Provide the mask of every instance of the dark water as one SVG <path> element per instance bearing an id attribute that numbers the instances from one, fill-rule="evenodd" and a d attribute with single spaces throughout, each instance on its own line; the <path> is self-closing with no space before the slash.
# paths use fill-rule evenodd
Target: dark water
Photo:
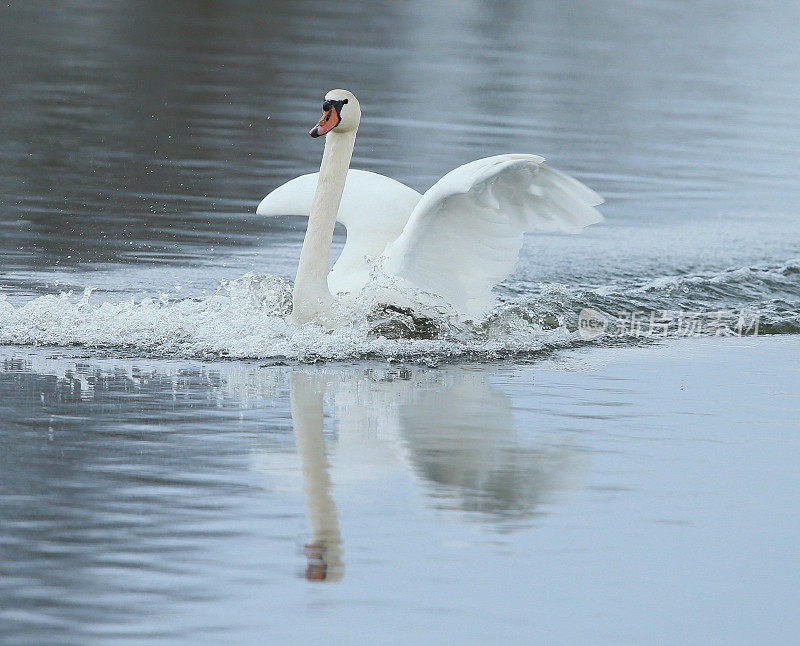
<path id="1" fill-rule="evenodd" d="M 0 5 L 0 351 L 0 641 L 17 644 L 163 643 L 392 643 L 493 642 L 642 643 L 790 643 L 797 630 L 795 474 L 800 276 L 800 78 L 797 3 L 659 2 L 330 2 L 8 0 Z M 301 222 L 257 219 L 254 207 L 271 188 L 318 167 L 322 145 L 307 136 L 326 90 L 344 86 L 358 95 L 364 112 L 353 163 L 424 190 L 450 169 L 479 157 L 511 151 L 541 154 L 603 195 L 605 222 L 577 236 L 529 235 L 514 274 L 498 289 L 499 309 L 475 327 L 444 319 L 434 339 L 380 337 L 365 310 L 335 333 L 294 329 L 282 320 L 302 236 Z M 765 339 L 681 340 L 663 350 L 604 337 L 587 350 L 577 331 L 577 312 L 588 306 L 615 317 L 628 312 L 757 314 Z M 306 581 L 325 574 L 331 586 Z"/>
<path id="2" fill-rule="evenodd" d="M 530 235 L 516 272 L 499 290 L 500 302 L 512 305 L 505 326 L 522 329 L 524 338 L 512 341 L 488 329 L 501 350 L 533 350 L 559 342 L 529 324 L 556 318 L 565 333 L 575 331 L 574 313 L 583 306 L 601 307 L 613 317 L 626 310 L 758 310 L 768 332 L 800 332 L 800 254 L 798 124 L 800 75 L 794 29 L 800 8 L 721 3 L 525 3 L 379 3 L 119 2 L 67 2 L 58 6 L 31 1 L 4 4 L 0 166 L 2 289 L 8 299 L 0 315 L 0 342 L 120 346 L 119 329 L 147 352 L 246 356 L 308 355 L 312 345 L 284 330 L 207 335 L 209 317 L 217 330 L 229 327 L 209 300 L 223 280 L 236 280 L 247 272 L 293 277 L 302 225 L 255 218 L 255 204 L 272 188 L 319 165 L 320 145 L 306 136 L 325 90 L 343 85 L 359 94 L 364 111 L 353 165 L 392 176 L 423 191 L 451 168 L 478 157 L 509 151 L 538 152 L 605 195 L 607 222 L 578 236 Z M 98 306 L 150 295 L 173 303 L 189 296 L 201 299 L 192 312 L 123 308 L 98 314 Z M 376 352 L 360 329 L 347 350 L 325 356 L 349 356 Z M 264 317 L 281 315 L 272 305 L 275 295 L 254 290 L 245 298 L 261 302 Z M 161 336 L 151 335 L 152 318 L 180 321 Z M 31 298 L 73 290 L 72 305 Z M 97 288 L 87 307 L 75 307 L 82 290 Z M 481 346 L 471 335 L 453 351 Z M 252 318 L 252 312 L 238 312 L 232 318 Z"/>

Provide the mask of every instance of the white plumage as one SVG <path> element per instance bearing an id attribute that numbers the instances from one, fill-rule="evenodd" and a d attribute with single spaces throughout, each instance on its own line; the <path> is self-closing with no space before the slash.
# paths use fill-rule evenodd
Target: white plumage
<path id="1" fill-rule="evenodd" d="M 545 165 L 542 157 L 530 154 L 504 154 L 474 161 L 450 171 L 423 195 L 399 182 L 375 173 L 352 169 L 347 172 L 340 203 L 335 211 L 325 205 L 347 229 L 347 241 L 326 282 L 332 294 L 357 293 L 369 279 L 368 257 L 382 257 L 384 271 L 410 282 L 413 286 L 439 295 L 464 317 L 477 320 L 493 305 L 492 288 L 507 277 L 514 269 L 524 233 L 535 231 L 561 231 L 574 234 L 604 218 L 594 207 L 604 202 L 600 196 L 577 180 Z M 324 203 L 326 186 L 319 182 L 320 172 L 299 177 L 275 189 L 260 202 L 256 213 L 267 216 L 297 215 L 314 217 L 311 209 L 315 199 Z M 348 159 L 323 156 L 322 173 L 326 164 L 349 163 Z M 341 135 L 333 128 L 327 138 Z M 329 248 L 317 252 L 329 254 Z"/>

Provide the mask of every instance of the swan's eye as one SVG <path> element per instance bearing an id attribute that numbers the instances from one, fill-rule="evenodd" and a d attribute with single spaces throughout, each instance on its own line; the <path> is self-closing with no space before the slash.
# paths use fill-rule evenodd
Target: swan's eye
<path id="1" fill-rule="evenodd" d="M 322 111 L 326 112 L 330 111 L 332 109 L 332 105 L 329 101 L 325 101 L 322 106 Z"/>

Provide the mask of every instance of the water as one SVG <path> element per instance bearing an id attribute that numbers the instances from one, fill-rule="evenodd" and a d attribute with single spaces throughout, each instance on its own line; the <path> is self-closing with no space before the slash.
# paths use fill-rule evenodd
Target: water
<path id="1" fill-rule="evenodd" d="M 64 351 L 16 349 L 3 355 L 0 384 L 3 417 L 2 500 L 2 609 L 4 643 L 254 643 L 406 643 L 440 643 L 443 628 L 458 643 L 557 641 L 572 643 L 673 643 L 790 642 L 797 630 L 797 537 L 796 490 L 798 345 L 789 336 L 742 340 L 731 355 L 730 340 L 696 339 L 646 351 L 591 348 L 527 366 L 504 363 L 449 365 L 437 369 L 372 362 L 286 367 L 239 362 L 98 359 Z"/>
<path id="2" fill-rule="evenodd" d="M 264 630 L 285 644 L 297 623 L 351 644 L 354 621 L 370 629 L 366 642 L 381 642 L 379 621 L 397 632 L 411 612 L 420 642 L 433 641 L 442 623 L 463 642 L 501 638 L 594 641 L 649 642 L 647 626 L 633 620 L 671 608 L 689 621 L 656 624 L 678 641 L 785 640 L 762 585 L 796 599 L 798 586 L 757 553 L 775 553 L 775 563 L 789 564 L 795 527 L 778 518 L 795 503 L 773 493 L 798 487 L 787 464 L 796 428 L 797 335 L 800 331 L 800 138 L 796 26 L 800 12 L 796 5 L 652 2 L 406 2 L 117 2 L 12 0 L 0 5 L 0 334 L 3 396 L 0 633 L 12 643 L 135 641 L 263 641 Z M 364 110 L 353 163 L 424 190 L 449 170 L 472 159 L 511 151 L 541 154 L 603 195 L 606 221 L 577 236 L 528 235 L 516 272 L 497 289 L 498 307 L 485 321 L 468 324 L 444 313 L 423 333 L 406 318 L 375 311 L 380 285 L 368 289 L 346 328 L 329 333 L 291 328 L 283 319 L 304 223 L 256 218 L 255 207 L 269 189 L 318 167 L 322 144 L 307 136 L 325 92 L 335 86 L 354 90 Z M 616 317 L 722 312 L 731 327 L 741 311 L 758 317 L 762 340 L 676 341 L 666 355 L 640 337 L 608 335 L 587 343 L 578 333 L 578 311 L 590 307 Z M 693 373 L 694 398 L 682 409 L 650 383 L 661 370 Z M 328 472 L 317 433 L 296 428 L 319 425 L 292 410 L 292 396 L 324 410 Z M 734 579 L 714 553 L 721 539 L 750 579 Z M 760 504 L 736 483 L 735 468 L 749 472 Z M 738 604 L 739 617 L 704 599 L 700 592 Z M 328 587 L 305 581 L 327 561 Z M 743 534 L 731 533 L 723 515 L 736 509 Z M 313 521 L 337 520 L 315 539 Z M 679 356 L 697 357 L 699 365 L 675 367 Z M 712 476 L 701 478 L 703 460 L 713 460 Z M 672 439 L 643 449 L 661 431 Z M 643 464 L 662 479 L 648 483 Z M 730 390 L 730 373 L 746 384 Z M 757 527 L 776 527 L 773 541 Z"/>
<path id="3" fill-rule="evenodd" d="M 121 4 L 74 2 L 57 13 L 32 1 L 4 7 L 4 49 L 15 53 L 3 67 L 1 204 L 4 303 L 0 304 L 0 342 L 118 347 L 134 337 L 134 352 L 211 356 L 310 358 L 322 342 L 283 326 L 282 307 L 256 289 L 242 300 L 259 302 L 260 326 L 246 331 L 231 329 L 230 320 L 256 319 L 240 298 L 227 318 L 217 315 L 222 280 L 235 281 L 249 272 L 293 278 L 303 223 L 258 219 L 254 206 L 272 188 L 319 165 L 320 145 L 305 134 L 317 118 L 319 99 L 329 87 L 346 86 L 357 92 L 365 109 L 353 165 L 386 174 L 423 191 L 452 167 L 476 158 L 509 151 L 538 152 L 605 195 L 607 222 L 579 236 L 529 235 L 517 271 L 497 292 L 505 312 L 500 334 L 490 324 L 478 334 L 450 333 L 439 355 L 533 353 L 576 337 L 575 313 L 583 306 L 599 307 L 614 317 L 627 310 L 759 310 L 767 332 L 798 333 L 800 237 L 798 233 L 797 83 L 791 7 L 772 11 L 709 2 L 690 11 L 678 4 L 583 3 L 570 9 L 508 2 L 502 12 L 483 4 L 351 4 L 332 12 L 325 3 L 304 2 L 259 11 L 245 3 Z M 428 355 L 431 345 L 376 348 L 365 325 L 324 351 L 324 357 Z M 70 304 L 40 298 L 72 292 Z M 321 64 L 330 54 L 334 40 L 336 65 Z M 95 289 L 83 306 L 84 289 Z"/>

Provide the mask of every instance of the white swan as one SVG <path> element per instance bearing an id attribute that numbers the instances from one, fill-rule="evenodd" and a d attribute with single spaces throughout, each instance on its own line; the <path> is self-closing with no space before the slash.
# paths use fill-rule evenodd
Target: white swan
<path id="1" fill-rule="evenodd" d="M 399 182 L 369 171 L 348 170 L 361 114 L 359 102 L 351 92 L 339 89 L 326 93 L 322 118 L 310 132 L 312 137 L 327 135 L 319 173 L 299 176 L 274 190 L 260 202 L 256 212 L 263 216 L 300 215 L 309 218 L 294 285 L 292 323 L 328 319 L 333 294 L 357 294 L 369 279 L 368 257 L 381 257 L 383 270 L 424 291 L 440 295 L 465 318 L 479 320 L 493 304 L 491 289 L 513 271 L 525 232 L 537 230 L 575 233 L 604 218 L 595 208 L 604 199 L 580 182 L 545 165 L 542 157 L 529 154 L 505 154 L 477 160 L 450 171 L 423 195 Z M 337 219 L 347 228 L 347 242 L 332 270 L 328 273 L 333 230 Z"/>

